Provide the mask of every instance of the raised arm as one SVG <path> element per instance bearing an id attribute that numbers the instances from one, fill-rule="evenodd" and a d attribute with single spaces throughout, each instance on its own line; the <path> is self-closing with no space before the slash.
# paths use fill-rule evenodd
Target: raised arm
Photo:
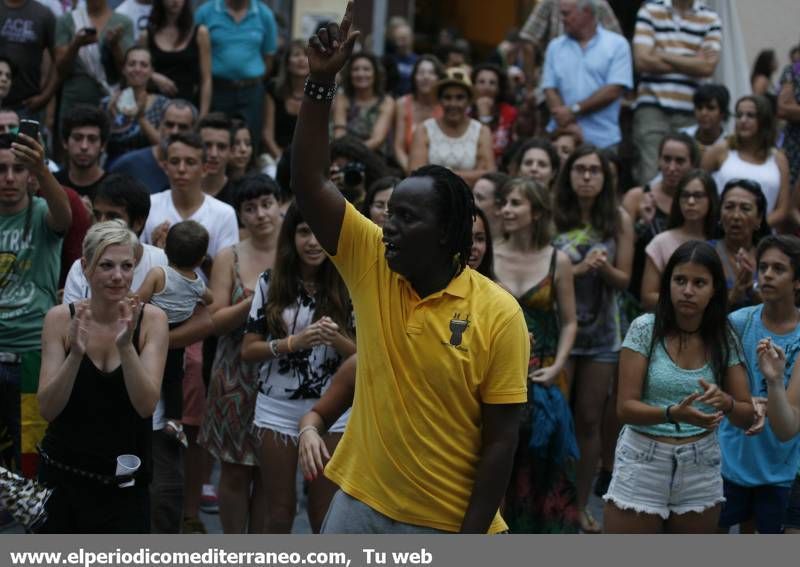
<path id="1" fill-rule="evenodd" d="M 794 364 L 788 386 L 784 385 L 786 354 L 782 348 L 772 343 L 770 338 L 760 340 L 757 346 L 758 364 L 767 385 L 768 396 L 767 409 L 770 427 L 777 438 L 783 442 L 787 442 L 800 432 L 800 365 Z"/>
<path id="2" fill-rule="evenodd" d="M 328 127 L 330 112 L 330 103 L 323 94 L 322 98 L 315 98 L 306 94 L 300 109 L 293 141 L 291 170 L 292 190 L 301 213 L 325 250 L 332 255 L 336 253 L 345 209 L 345 198 L 328 179 L 329 159 L 329 144 Z M 335 86 L 335 76 L 344 65 L 351 53 L 359 33 L 351 30 L 353 18 L 353 2 L 349 1 L 341 24 L 331 23 L 320 29 L 309 40 L 308 54 L 310 71 L 309 83 L 324 90 Z"/>
<path id="3" fill-rule="evenodd" d="M 28 168 L 31 175 L 35 176 L 39 183 L 40 195 L 47 201 L 48 210 L 46 221 L 50 229 L 54 232 L 62 235 L 68 231 L 72 221 L 72 212 L 67 194 L 49 170 L 46 163 L 44 150 L 37 140 L 23 134 L 19 134 L 19 142 L 12 142 L 12 152 L 17 160 Z"/>

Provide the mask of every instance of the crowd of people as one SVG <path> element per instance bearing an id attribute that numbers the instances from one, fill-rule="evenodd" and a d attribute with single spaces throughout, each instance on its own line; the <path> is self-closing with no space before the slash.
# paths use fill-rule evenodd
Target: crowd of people
<path id="1" fill-rule="evenodd" d="M 71 1 L 1 0 L 0 10 L 0 194 L 0 464 L 54 489 L 41 532 L 206 533 L 199 511 L 218 512 L 224 533 L 290 533 L 297 510 L 297 470 L 303 472 L 310 528 L 316 533 L 684 533 L 800 531 L 800 312 L 800 46 L 783 69 L 774 50 L 759 55 L 752 72 L 752 93 L 732 102 L 727 86 L 711 81 L 727 39 L 719 15 L 698 0 L 646 0 L 639 9 L 633 38 L 625 38 L 607 0 L 540 0 L 522 28 L 511 33 L 485 60 L 474 58 L 468 42 L 445 29 L 427 54 L 416 52 L 414 28 L 401 17 L 388 21 L 385 53 L 377 56 L 353 25 L 353 1 L 340 22 L 323 23 L 308 41 L 286 40 L 284 22 L 261 0 L 179 0 Z M 606 500 L 602 521 L 589 511 L 591 493 Z M 136 455 L 140 466 L 119 475 L 119 456 Z"/>

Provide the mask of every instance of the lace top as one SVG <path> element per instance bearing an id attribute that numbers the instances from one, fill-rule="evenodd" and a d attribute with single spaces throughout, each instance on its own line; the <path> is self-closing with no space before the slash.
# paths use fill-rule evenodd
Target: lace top
<path id="1" fill-rule="evenodd" d="M 698 382 L 701 378 L 710 383 L 717 383 L 709 363 L 698 369 L 685 369 L 677 366 L 665 348 L 663 341 L 659 341 L 650 353 L 655 316 L 651 313 L 635 318 L 621 346 L 650 358 L 642 394 L 642 402 L 652 406 L 665 408 L 669 405 L 677 403 L 700 388 Z M 705 429 L 682 422 L 680 431 L 676 431 L 675 426 L 668 422 L 650 426 L 630 425 L 633 430 L 650 435 L 669 437 L 688 437 L 705 433 Z M 729 345 L 728 368 L 742 363 L 741 347 L 732 332 L 729 336 Z M 694 404 L 698 409 L 707 413 L 715 412 L 714 407 L 704 404 Z"/>
<path id="2" fill-rule="evenodd" d="M 455 170 L 470 170 L 475 169 L 477 161 L 477 151 L 481 125 L 478 121 L 470 119 L 469 126 L 463 135 L 457 138 L 448 137 L 439 127 L 435 118 L 424 120 L 423 125 L 426 129 L 429 140 L 428 163 L 445 167 Z"/>

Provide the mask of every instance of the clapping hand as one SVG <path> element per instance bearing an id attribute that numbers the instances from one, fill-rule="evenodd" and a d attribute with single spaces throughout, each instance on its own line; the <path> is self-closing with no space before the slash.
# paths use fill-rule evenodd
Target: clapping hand
<path id="1" fill-rule="evenodd" d="M 756 268 L 754 260 L 743 248 L 740 248 L 737 253 L 735 258 L 738 269 L 738 273 L 735 284 L 742 292 L 753 287 L 753 275 Z"/>
<path id="2" fill-rule="evenodd" d="M 767 398 L 752 396 L 752 402 L 754 409 L 754 421 L 750 428 L 746 430 L 745 435 L 752 436 L 761 433 L 765 426 L 767 413 Z"/>
<path id="3" fill-rule="evenodd" d="M 82 28 L 74 35 L 73 41 L 78 48 L 98 42 L 98 36 L 96 30 L 92 30 L 91 28 Z"/>
<path id="4" fill-rule="evenodd" d="M 700 392 L 695 392 L 684 398 L 680 403 L 673 406 L 670 412 L 670 414 L 676 422 L 682 422 L 697 426 L 705 429 L 712 430 L 716 428 L 721 422 L 724 416 L 722 412 L 718 411 L 714 413 L 705 413 L 691 405 L 701 397 Z"/>
<path id="5" fill-rule="evenodd" d="M 117 322 L 118 333 L 115 341 L 118 348 L 121 349 L 132 344 L 132 339 L 136 325 L 138 321 L 140 313 L 143 307 L 138 297 L 134 296 L 123 299 L 118 302 L 118 308 L 119 316 Z"/>
<path id="6" fill-rule="evenodd" d="M 309 40 L 306 52 L 308 57 L 311 78 L 329 83 L 334 81 L 336 75 L 342 68 L 352 52 L 355 42 L 359 36 L 360 32 L 351 30 L 353 19 L 354 2 L 350 0 L 347 5 L 346 11 L 340 24 L 333 22 L 321 27 L 317 31 Z"/>
<path id="7" fill-rule="evenodd" d="M 734 401 L 732 397 L 723 391 L 715 384 L 710 384 L 701 378 L 698 382 L 701 387 L 704 391 L 702 395 L 696 399 L 697 402 L 704 403 L 713 407 L 718 410 L 724 411 L 728 411 L 733 408 Z"/>
<path id="8" fill-rule="evenodd" d="M 91 312 L 87 301 L 77 303 L 75 313 L 71 320 L 69 330 L 69 344 L 70 352 L 82 357 L 85 353 L 88 340 L 88 324 L 91 319 Z"/>
<path id="9" fill-rule="evenodd" d="M 328 346 L 333 346 L 333 342 L 339 333 L 339 327 L 329 316 L 324 316 L 317 322 L 319 325 L 319 334 L 318 334 L 320 342 Z"/>
<path id="10" fill-rule="evenodd" d="M 783 380 L 785 371 L 786 357 L 784 350 L 780 346 L 773 344 L 771 338 L 760 339 L 756 349 L 759 368 L 767 383 L 771 385 L 783 384 Z"/>

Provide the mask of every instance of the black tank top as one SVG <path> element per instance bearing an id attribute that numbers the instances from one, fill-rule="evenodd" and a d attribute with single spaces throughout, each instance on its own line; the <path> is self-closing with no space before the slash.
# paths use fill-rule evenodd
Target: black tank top
<path id="1" fill-rule="evenodd" d="M 200 67 L 199 50 L 197 46 L 197 27 L 195 26 L 192 32 L 192 36 L 185 48 L 179 51 L 163 51 L 157 46 L 153 32 L 148 33 L 148 48 L 151 53 L 153 70 L 173 80 L 178 88 L 177 93 L 174 98 L 180 98 L 190 101 L 197 106 L 199 105 Z"/>
<path id="2" fill-rule="evenodd" d="M 290 114 L 286 109 L 286 101 L 278 91 L 275 80 L 268 82 L 267 91 L 273 98 L 275 107 L 274 132 L 275 141 L 280 148 L 284 149 L 291 145 L 297 121 L 297 115 Z"/>
<path id="3" fill-rule="evenodd" d="M 143 462 L 136 477 L 143 482 L 149 482 L 152 467 L 151 458 L 152 417 L 142 418 L 133 407 L 125 385 L 121 365 L 109 373 L 101 372 L 88 356 L 84 354 L 67 404 L 62 411 L 49 425 L 42 441 L 42 449 L 50 458 L 85 471 L 114 476 L 116 468 L 116 458 L 122 454 L 136 454 Z M 139 338 L 143 309 L 133 335 L 132 342 L 138 354 Z M 74 316 L 75 311 L 74 304 L 69 304 L 70 316 Z"/>

